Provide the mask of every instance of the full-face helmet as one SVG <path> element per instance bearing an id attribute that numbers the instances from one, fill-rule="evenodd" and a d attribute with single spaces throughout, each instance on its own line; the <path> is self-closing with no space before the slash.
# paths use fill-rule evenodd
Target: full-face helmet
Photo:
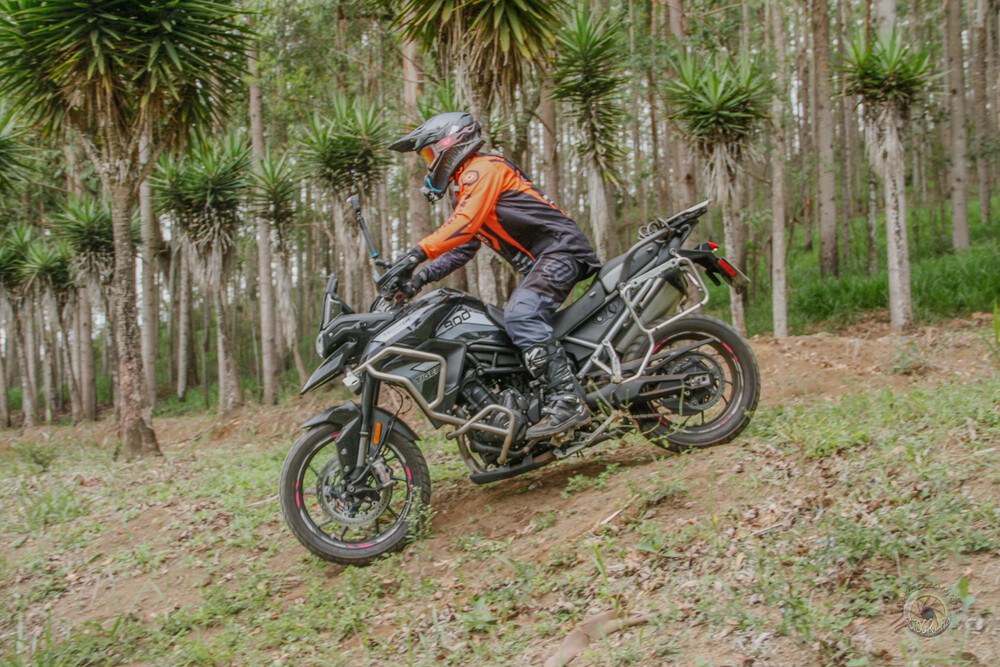
<path id="1" fill-rule="evenodd" d="M 432 202 L 441 198 L 449 181 L 463 162 L 482 147 L 485 142 L 481 136 L 481 125 L 468 112 L 447 112 L 432 117 L 410 133 L 391 145 L 389 149 L 400 152 L 417 151 L 429 166 L 424 186 L 421 190 Z"/>

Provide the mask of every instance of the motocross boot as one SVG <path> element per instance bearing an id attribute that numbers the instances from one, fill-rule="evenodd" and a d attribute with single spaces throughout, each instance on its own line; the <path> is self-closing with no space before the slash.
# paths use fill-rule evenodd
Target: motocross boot
<path id="1" fill-rule="evenodd" d="M 591 419 L 590 412 L 586 404 L 584 391 L 572 373 L 566 354 L 562 346 L 555 342 L 534 346 L 524 352 L 525 364 L 532 377 L 543 382 L 543 396 L 542 419 L 527 430 L 525 437 L 530 440 L 551 436 L 588 423 Z"/>

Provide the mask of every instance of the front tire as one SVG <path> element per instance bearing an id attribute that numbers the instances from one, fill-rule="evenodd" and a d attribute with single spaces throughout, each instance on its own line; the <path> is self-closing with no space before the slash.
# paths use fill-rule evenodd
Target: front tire
<path id="1" fill-rule="evenodd" d="M 307 431 L 298 439 L 286 457 L 279 483 L 279 495 L 283 515 L 290 530 L 304 547 L 323 559 L 347 565 L 364 565 L 386 554 L 400 550 L 419 528 L 430 500 L 430 478 L 426 462 L 417 445 L 394 430 L 384 437 L 382 450 L 372 463 L 366 476 L 350 489 L 341 471 L 335 441 L 342 427 L 335 424 L 322 424 Z"/>
<path id="2" fill-rule="evenodd" d="M 748 343 L 731 325 L 711 316 L 694 314 L 673 323 L 657 334 L 656 353 L 699 342 L 703 344 L 674 359 L 651 365 L 645 374 L 706 373 L 711 379 L 709 386 L 690 391 L 680 396 L 633 404 L 629 409 L 639 431 L 652 443 L 676 452 L 719 445 L 731 441 L 747 427 L 758 404 L 760 389 L 760 373 L 756 359 Z"/>

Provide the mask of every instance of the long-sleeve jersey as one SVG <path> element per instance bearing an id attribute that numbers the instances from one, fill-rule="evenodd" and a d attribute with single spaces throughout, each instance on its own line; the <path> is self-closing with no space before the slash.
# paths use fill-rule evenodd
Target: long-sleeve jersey
<path id="1" fill-rule="evenodd" d="M 545 197 L 515 165 L 502 157 L 481 154 L 473 157 L 456 172 L 455 179 L 458 185 L 457 203 L 451 217 L 434 232 L 420 241 L 419 245 L 433 261 L 421 271 L 427 282 L 436 281 L 465 264 L 484 243 L 510 262 L 519 273 L 526 274 L 542 254 L 557 252 L 571 256 L 589 269 L 584 277 L 601 266 L 589 241 L 575 222 Z"/>

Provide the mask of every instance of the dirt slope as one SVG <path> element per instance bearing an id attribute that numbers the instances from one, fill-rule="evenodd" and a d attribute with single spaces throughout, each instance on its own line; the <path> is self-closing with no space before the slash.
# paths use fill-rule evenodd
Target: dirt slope
<path id="1" fill-rule="evenodd" d="M 945 655 L 973 664 L 1000 664 L 997 622 L 988 612 L 1000 599 L 1000 559 L 996 550 L 954 556 L 922 573 L 948 585 L 964 575 L 976 583 L 976 615 L 964 631 L 917 643 L 898 624 L 898 606 L 856 618 L 849 627 L 820 632 L 822 615 L 782 632 L 740 619 L 743 606 L 754 605 L 778 627 L 790 617 L 784 607 L 738 594 L 741 585 L 765 577 L 759 540 L 782 533 L 848 495 L 837 486 L 838 467 L 851 463 L 836 449 L 828 458 L 802 458 L 753 436 L 719 448 L 677 457 L 636 441 L 613 442 L 587 454 L 505 482 L 478 488 L 460 474 L 457 455 L 442 446 L 427 449 L 435 482 L 432 523 L 425 537 L 390 565 L 350 571 L 309 558 L 284 529 L 267 473 L 275 477 L 294 427 L 322 407 L 324 396 L 311 396 L 275 409 L 254 408 L 226 421 L 207 416 L 160 419 L 156 425 L 167 460 L 107 467 L 87 463 L 58 473 L 88 499 L 89 518 L 35 533 L 17 532 L 14 510 L 2 525 L 0 595 L 21 616 L 0 617 L 0 636 L 12 638 L 16 619 L 38 637 L 44 625 L 107 622 L 129 614 L 146 627 L 166 627 L 189 609 L 208 609 L 219 589 L 252 601 L 218 622 L 193 623 L 193 634 L 168 646 L 176 657 L 194 641 L 215 648 L 236 624 L 250 643 L 236 648 L 236 662 L 308 664 L 335 649 L 337 664 L 400 664 L 389 658 L 435 632 L 434 647 L 407 653 L 414 664 L 490 664 L 543 664 L 577 623 L 608 609 L 645 614 L 651 622 L 606 639 L 573 664 L 834 664 L 851 651 L 879 664 L 915 664 L 902 653 L 917 651 L 917 664 Z M 955 323 L 943 328 L 925 328 L 901 342 L 883 331 L 752 340 L 764 380 L 764 410 L 831 402 L 869 390 L 892 389 L 898 392 L 981 380 L 991 369 L 977 332 Z M 318 584 L 340 600 L 364 578 L 375 578 L 374 607 L 364 609 L 363 632 L 330 630 L 305 639 L 253 643 L 263 624 L 310 607 Z M 47 438 L 69 443 L 107 443 L 109 424 L 28 433 L 0 432 L 0 449 Z M 981 452 L 1000 446 L 988 428 L 972 423 L 956 434 L 956 447 L 971 443 Z M 905 566 L 871 559 L 863 572 L 848 573 L 843 588 Z M 959 480 L 982 500 L 996 495 L 1000 481 Z M 248 461 L 244 477 L 228 471 L 212 484 L 212 469 L 243 458 Z M 838 595 L 819 586 L 807 606 L 833 605 Z M 33 484 L 22 465 L 20 481 L 5 480 L 4 498 L 14 498 L 14 484 Z M 496 582 L 508 579 L 522 582 L 513 597 Z M 717 537 L 702 539 L 708 517 Z M 734 608 L 713 617 L 725 600 Z M 227 662 L 213 653 L 206 664 Z"/>

